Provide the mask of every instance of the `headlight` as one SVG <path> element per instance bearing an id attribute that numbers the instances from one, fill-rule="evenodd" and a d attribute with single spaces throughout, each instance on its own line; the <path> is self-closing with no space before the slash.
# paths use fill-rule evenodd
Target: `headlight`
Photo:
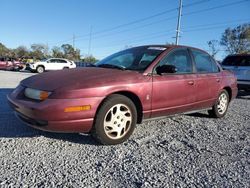
<path id="1" fill-rule="evenodd" d="M 51 92 L 39 90 L 30 88 L 26 88 L 24 93 L 26 97 L 37 100 L 44 100 L 48 98 L 51 93 Z"/>

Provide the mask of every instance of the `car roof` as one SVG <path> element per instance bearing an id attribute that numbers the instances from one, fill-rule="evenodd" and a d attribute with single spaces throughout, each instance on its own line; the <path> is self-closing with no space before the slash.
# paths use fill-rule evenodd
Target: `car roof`
<path id="1" fill-rule="evenodd" d="M 133 48 L 142 47 L 154 47 L 169 48 L 173 49 L 176 48 L 189 48 L 202 51 L 207 53 L 207 52 L 201 49 L 194 47 L 183 45 L 165 44 L 167 45 L 159 44 L 155 44 L 151 45 L 146 45 L 140 46 L 136 46 Z"/>
<path id="2" fill-rule="evenodd" d="M 67 60 L 69 59 L 61 58 L 50 58 L 47 60 L 52 59 L 58 59 L 63 60 Z"/>

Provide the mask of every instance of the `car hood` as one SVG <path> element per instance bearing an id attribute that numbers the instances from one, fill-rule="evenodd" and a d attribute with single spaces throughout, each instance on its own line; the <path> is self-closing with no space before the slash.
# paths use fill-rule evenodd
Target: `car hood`
<path id="1" fill-rule="evenodd" d="M 57 89 L 78 89 L 95 87 L 102 86 L 107 86 L 111 84 L 118 83 L 122 84 L 123 83 L 132 83 L 136 81 L 139 81 L 142 76 L 142 74 L 138 72 L 133 71 L 121 70 L 105 68 L 86 67 L 86 68 L 71 69 L 65 70 L 53 71 L 40 74 L 24 79 L 21 83 L 23 86 L 31 88 L 49 91 L 53 91 Z"/>

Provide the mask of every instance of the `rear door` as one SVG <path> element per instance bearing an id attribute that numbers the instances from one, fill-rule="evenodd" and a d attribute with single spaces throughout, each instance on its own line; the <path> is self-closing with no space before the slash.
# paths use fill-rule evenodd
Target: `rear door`
<path id="1" fill-rule="evenodd" d="M 65 67 L 69 68 L 69 65 L 66 60 L 60 59 L 58 59 L 57 64 L 57 69 L 63 69 Z"/>
<path id="2" fill-rule="evenodd" d="M 192 49 L 190 49 L 195 65 L 195 69 L 197 76 L 196 86 L 197 90 L 197 94 L 196 103 L 195 107 L 198 109 L 203 108 L 207 108 L 212 106 L 217 98 L 219 94 L 220 88 L 220 84 L 222 77 L 220 70 L 217 64 L 210 55 L 200 50 Z"/>
<path id="3" fill-rule="evenodd" d="M 49 59 L 46 63 L 46 69 L 49 70 L 58 70 L 58 59 Z"/>
<path id="4" fill-rule="evenodd" d="M 196 99 L 196 76 L 193 71 L 193 65 L 189 54 L 186 48 L 181 48 L 172 51 L 165 56 L 157 65 L 154 70 L 153 77 L 152 100 L 152 117 L 155 117 L 168 115 L 182 112 L 189 111 L 193 109 L 193 105 Z M 162 66 L 163 65 L 174 65 L 177 69 L 177 73 L 170 73 L 166 74 L 158 75 L 155 70 L 158 66 Z"/>

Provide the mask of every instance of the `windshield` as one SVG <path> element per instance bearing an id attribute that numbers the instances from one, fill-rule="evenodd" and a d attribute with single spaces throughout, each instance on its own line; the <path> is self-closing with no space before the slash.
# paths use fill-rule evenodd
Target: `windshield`
<path id="1" fill-rule="evenodd" d="M 227 66 L 250 66 L 250 56 L 230 56 L 226 57 L 224 61 L 223 60 L 222 65 Z"/>
<path id="2" fill-rule="evenodd" d="M 138 47 L 125 50 L 114 54 L 102 60 L 97 63 L 96 64 L 97 67 L 110 68 L 115 68 L 125 70 L 129 70 L 142 71 L 146 69 L 165 49 L 166 51 L 166 48 L 162 47 L 152 47 L 144 46 L 142 47 Z"/>

